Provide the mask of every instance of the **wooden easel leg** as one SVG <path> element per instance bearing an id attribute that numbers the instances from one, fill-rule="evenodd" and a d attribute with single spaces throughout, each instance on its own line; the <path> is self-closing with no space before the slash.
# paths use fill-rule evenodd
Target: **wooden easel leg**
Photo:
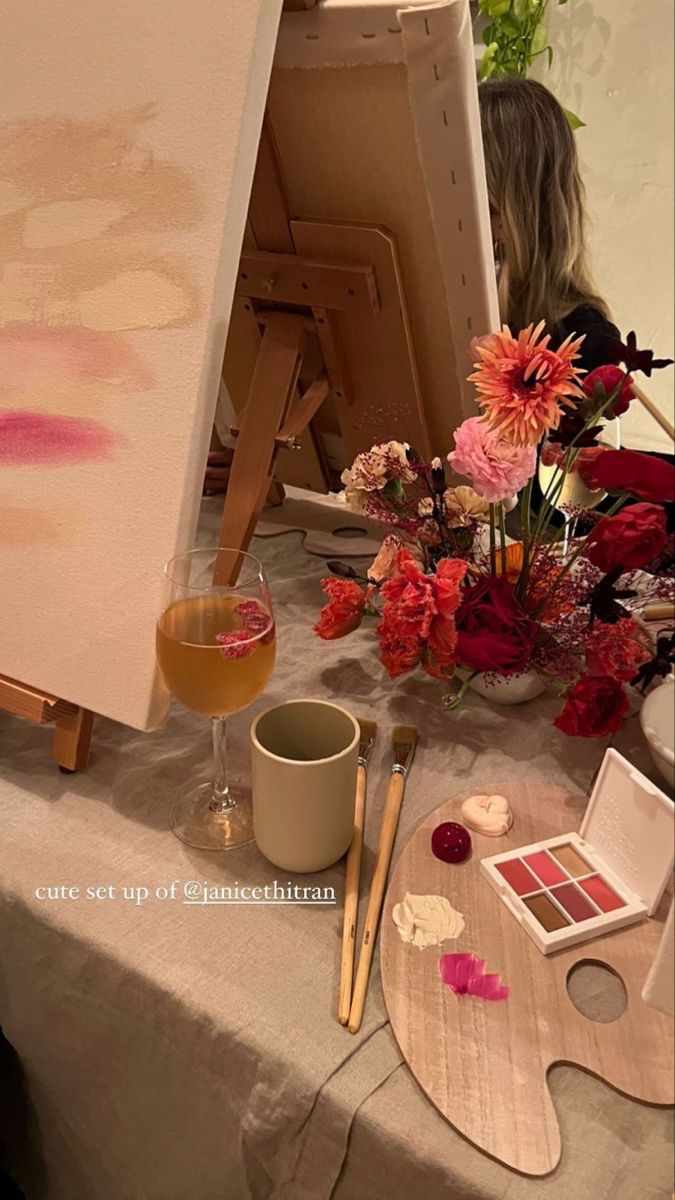
<path id="1" fill-rule="evenodd" d="M 285 490 L 283 484 L 273 480 L 267 495 L 267 503 L 274 507 L 278 507 L 282 505 L 285 498 Z"/>
<path id="2" fill-rule="evenodd" d="M 229 477 L 219 540 L 220 547 L 246 550 L 273 480 L 276 457 L 278 450 L 275 439 L 283 423 L 295 391 L 301 366 L 305 332 L 306 316 L 278 311 L 267 314 L 265 329 L 242 419 Z M 220 551 L 214 575 L 214 584 L 229 584 L 236 573 L 232 555 Z"/>
<path id="3" fill-rule="evenodd" d="M 81 708 L 76 709 L 56 717 L 52 746 L 52 758 L 59 766 L 61 770 L 68 773 L 83 769 L 87 766 L 92 735 L 93 715 L 91 711 Z"/>

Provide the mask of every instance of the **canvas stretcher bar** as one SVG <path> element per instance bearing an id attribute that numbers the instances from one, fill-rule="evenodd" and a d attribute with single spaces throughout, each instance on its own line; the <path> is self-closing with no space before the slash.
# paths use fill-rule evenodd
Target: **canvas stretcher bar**
<path id="1" fill-rule="evenodd" d="M 287 183 L 289 208 L 296 218 L 353 223 L 375 220 L 395 238 L 430 442 L 438 453 L 451 448 L 453 430 L 474 407 L 467 379 L 471 366 L 470 339 L 499 327 L 499 319 L 477 96 L 475 58 L 468 0 L 402 5 L 325 0 L 311 11 L 282 17 L 268 107 Z"/>

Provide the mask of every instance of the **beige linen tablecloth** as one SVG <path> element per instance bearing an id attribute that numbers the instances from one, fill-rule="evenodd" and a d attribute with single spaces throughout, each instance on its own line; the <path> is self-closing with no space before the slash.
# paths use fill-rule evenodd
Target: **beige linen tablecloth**
<path id="1" fill-rule="evenodd" d="M 181 903 L 186 881 L 259 885 L 285 879 L 253 847 L 218 855 L 189 850 L 167 830 L 168 807 L 182 780 L 208 760 L 209 735 L 206 723 L 176 708 L 165 731 L 143 736 L 104 720 L 97 722 L 92 762 L 85 774 L 58 775 L 48 759 L 48 732 L 0 715 L 0 1025 L 20 1060 L 24 1083 L 13 1095 L 14 1167 L 29 1200 L 409 1200 L 562 1200 L 670 1200 L 672 1189 L 672 1114 L 633 1103 L 571 1067 L 554 1069 L 551 1086 L 563 1133 L 563 1162 L 547 1179 L 524 1179 L 484 1156 L 456 1133 L 429 1104 L 404 1065 L 388 1024 L 376 964 L 362 1030 L 352 1038 L 335 1019 L 342 906 L 189 908 Z M 556 703 L 546 699 L 515 709 L 498 709 L 471 695 L 462 710 L 450 716 L 439 707 L 440 685 L 424 678 L 386 682 L 367 633 L 331 645 L 315 640 L 310 627 L 320 601 L 321 562 L 303 552 L 300 535 L 288 535 L 254 544 L 270 570 L 279 626 L 279 661 L 270 689 L 253 711 L 289 696 L 320 696 L 344 702 L 356 713 L 376 717 L 382 731 L 371 773 L 363 876 L 370 878 L 387 766 L 387 731 L 396 720 L 416 723 L 423 737 L 401 816 L 397 853 L 426 813 L 470 783 L 481 789 L 506 779 L 541 778 L 586 794 L 605 745 L 567 740 L 550 725 Z M 234 768 L 247 772 L 249 711 L 232 719 L 231 755 Z M 86 888 L 106 885 L 149 889 L 148 899 L 86 899 Z M 34 890 L 46 884 L 81 888 L 79 900 L 38 900 Z M 343 866 L 309 878 L 342 894 Z M 215 505 L 206 505 L 200 540 L 215 536 Z M 155 888 L 178 882 L 176 900 L 156 899 Z M 635 720 L 625 735 L 640 742 Z"/>

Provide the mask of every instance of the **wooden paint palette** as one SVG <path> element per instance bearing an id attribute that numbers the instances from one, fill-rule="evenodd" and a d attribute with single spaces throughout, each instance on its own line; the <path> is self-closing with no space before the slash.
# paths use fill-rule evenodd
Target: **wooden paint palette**
<path id="1" fill-rule="evenodd" d="M 271 537 L 290 532 L 300 532 L 304 534 L 304 547 L 308 553 L 321 557 L 339 559 L 358 557 L 372 560 L 380 549 L 381 539 L 374 523 L 352 512 L 333 495 L 308 497 L 297 489 L 288 489 L 287 497 L 280 506 L 264 509 L 255 531 L 257 537 Z"/>
<path id="2" fill-rule="evenodd" d="M 546 1080 L 548 1069 L 556 1063 L 575 1064 L 632 1098 L 655 1105 L 673 1104 L 673 1032 L 671 1019 L 645 1004 L 640 995 L 659 943 L 671 898 L 666 894 L 655 918 L 544 958 L 480 873 L 480 859 L 577 828 L 587 800 L 548 786 L 511 783 L 470 788 L 442 805 L 420 825 L 400 855 L 390 881 L 382 918 L 381 967 L 385 1000 L 394 1033 L 411 1070 L 424 1092 L 458 1131 L 486 1153 L 524 1174 L 541 1176 L 555 1169 L 561 1155 L 560 1130 Z M 460 820 L 460 804 L 477 790 L 505 794 L 514 812 L 514 826 L 502 839 L 472 834 L 473 854 L 463 865 L 447 865 L 431 853 L 431 832 L 441 821 Z M 392 919 L 392 908 L 407 893 L 444 895 L 465 917 L 466 927 L 460 938 L 423 951 L 401 941 Z M 567 979 L 574 965 L 586 961 L 603 964 L 623 979 L 628 1005 L 618 1020 L 601 1024 L 580 1015 L 567 994 Z M 492 1002 L 454 994 L 440 979 L 438 964 L 441 954 L 472 951 L 487 960 L 487 971 L 500 973 L 512 992 L 506 1001 Z"/>

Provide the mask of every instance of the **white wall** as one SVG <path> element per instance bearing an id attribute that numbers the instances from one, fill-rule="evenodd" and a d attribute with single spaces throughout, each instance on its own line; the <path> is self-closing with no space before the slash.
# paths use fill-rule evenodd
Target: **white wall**
<path id="1" fill-rule="evenodd" d="M 551 71 L 540 70 L 537 77 L 554 91 L 559 100 L 587 123 L 576 133 L 592 223 L 592 248 L 595 277 L 623 334 L 635 328 L 639 344 L 652 348 L 659 357 L 674 357 L 673 291 L 673 0 L 572 0 L 560 7 L 550 0 L 549 35 L 556 54 Z M 622 423 L 623 443 L 640 449 L 674 450 L 666 435 L 636 401 Z M 673 421 L 674 367 L 639 380 L 645 391 Z"/>

